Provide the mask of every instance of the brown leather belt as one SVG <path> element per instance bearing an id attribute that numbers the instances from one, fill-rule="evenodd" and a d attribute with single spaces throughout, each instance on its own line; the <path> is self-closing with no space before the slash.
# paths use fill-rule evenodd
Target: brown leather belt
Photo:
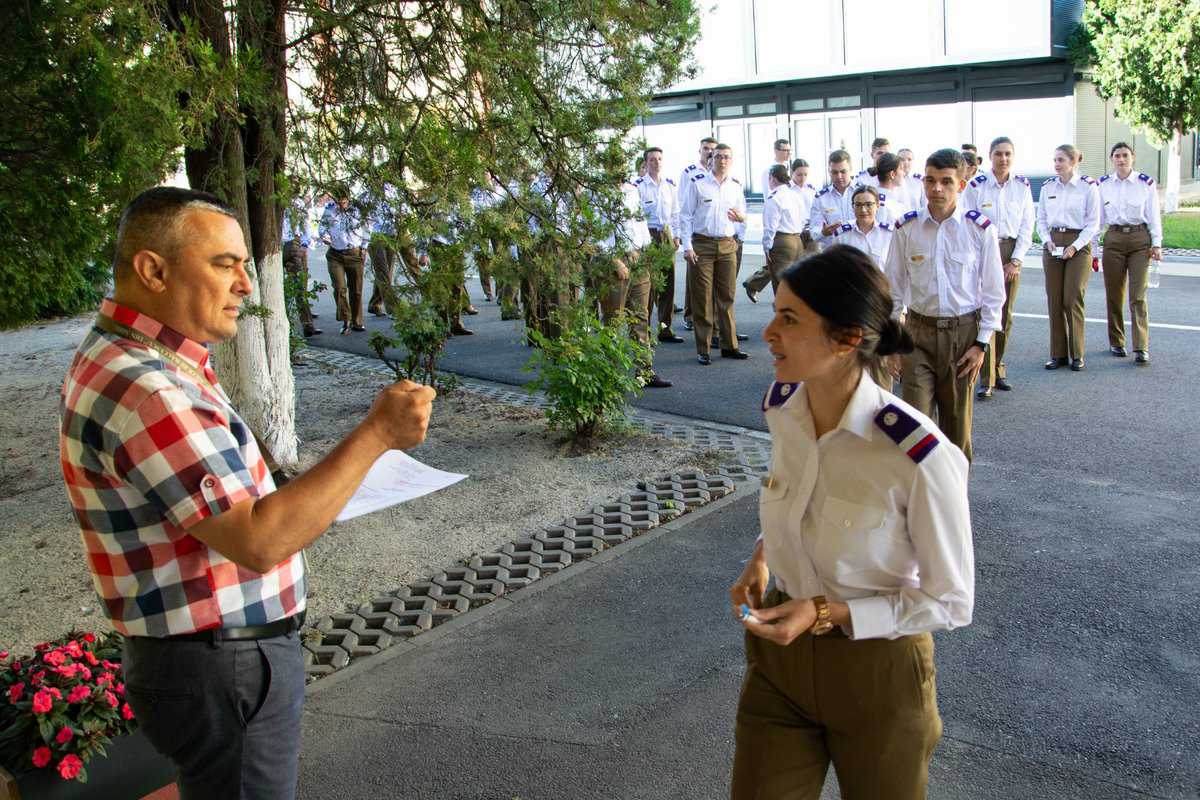
<path id="1" fill-rule="evenodd" d="M 949 329 L 978 322 L 981 314 L 978 310 L 961 315 L 945 317 L 931 317 L 909 310 L 907 315 L 908 319 L 918 324 L 939 329 Z"/>
<path id="2" fill-rule="evenodd" d="M 298 614 L 279 620 L 261 625 L 238 627 L 208 629 L 191 633 L 161 637 L 173 641 L 197 641 L 215 643 L 221 641 L 233 641 L 267 639 L 288 634 L 301 628 L 307 613 L 303 611 Z"/>
<path id="3" fill-rule="evenodd" d="M 1050 230 L 1057 233 L 1069 233 L 1074 235 L 1078 235 L 1082 229 L 1074 229 L 1063 227 L 1051 227 Z"/>
<path id="4" fill-rule="evenodd" d="M 1115 231 L 1126 234 L 1147 230 L 1148 226 L 1144 223 L 1133 225 L 1112 225 L 1108 226 L 1108 231 Z"/>
<path id="5" fill-rule="evenodd" d="M 691 237 L 695 240 L 697 239 L 717 242 L 728 241 L 736 241 L 736 236 L 714 237 L 696 233 Z"/>

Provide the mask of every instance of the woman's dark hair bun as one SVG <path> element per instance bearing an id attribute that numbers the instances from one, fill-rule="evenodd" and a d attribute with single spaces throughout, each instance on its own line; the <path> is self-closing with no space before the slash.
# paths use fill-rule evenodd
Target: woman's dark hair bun
<path id="1" fill-rule="evenodd" d="M 909 333 L 896 319 L 889 317 L 879 330 L 879 340 L 875 349 L 875 355 L 882 356 L 911 353 L 915 346 Z"/>

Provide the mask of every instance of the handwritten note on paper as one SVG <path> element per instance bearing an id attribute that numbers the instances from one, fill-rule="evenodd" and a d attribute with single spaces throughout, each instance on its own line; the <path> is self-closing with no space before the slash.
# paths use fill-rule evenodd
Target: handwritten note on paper
<path id="1" fill-rule="evenodd" d="M 468 475 L 449 473 L 427 466 L 399 450 L 390 450 L 380 457 L 371 467 L 359 488 L 336 518 L 339 522 L 409 501 L 445 488 L 465 479 Z"/>

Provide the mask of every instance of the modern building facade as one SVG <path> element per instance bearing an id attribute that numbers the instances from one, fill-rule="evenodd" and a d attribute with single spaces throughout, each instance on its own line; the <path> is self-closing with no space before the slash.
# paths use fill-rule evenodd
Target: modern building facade
<path id="1" fill-rule="evenodd" d="M 1069 60 L 1066 41 L 1082 16 L 1083 0 L 777 0 L 719 0 L 704 14 L 696 58 L 699 74 L 658 94 L 640 130 L 648 144 L 664 147 L 669 176 L 695 159 L 699 139 L 708 134 L 735 147 L 735 173 L 752 196 L 762 193 L 761 175 L 772 160 L 772 141 L 789 137 L 794 157 L 806 158 L 813 167 L 812 182 L 824 181 L 824 163 L 830 150 L 842 148 L 854 155 L 856 170 L 865 166 L 870 143 L 877 135 L 889 138 L 893 149 L 912 148 L 919 163 L 934 149 L 971 142 L 985 150 L 991 138 L 1007 134 L 1016 144 L 1016 172 L 1034 177 L 1052 175 L 1053 148 L 1064 142 L 1076 143 L 1084 153 L 1083 172 L 1098 175 L 1108 170 L 1107 147 L 1129 133 Z M 1139 139 L 1137 169 L 1165 178 L 1164 156 Z M 1182 143 L 1183 181 L 1195 177 L 1195 136 Z"/>

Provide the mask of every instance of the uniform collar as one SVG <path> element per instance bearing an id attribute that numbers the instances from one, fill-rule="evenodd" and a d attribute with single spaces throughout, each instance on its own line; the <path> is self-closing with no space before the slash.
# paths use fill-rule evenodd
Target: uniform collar
<path id="1" fill-rule="evenodd" d="M 1138 176 L 1138 173 L 1134 171 L 1130 172 L 1128 177 L 1124 179 L 1121 179 L 1116 171 L 1110 174 L 1112 179 L 1118 181 L 1132 182 L 1136 180 Z"/>
<path id="2" fill-rule="evenodd" d="M 880 401 L 880 390 L 864 369 L 858 384 L 848 403 L 838 424 L 834 430 L 844 430 L 865 439 L 870 439 L 874 428 L 874 419 L 882 405 Z M 806 385 L 802 382 L 783 406 L 791 413 L 799 417 L 808 417 L 811 421 L 811 408 L 808 402 Z"/>
<path id="3" fill-rule="evenodd" d="M 169 327 L 149 316 L 117 303 L 113 299 L 105 298 L 102 302 L 99 313 L 161 344 L 178 355 L 193 367 L 202 371 L 206 364 L 209 356 L 208 349 L 202 344 Z"/>
<path id="4" fill-rule="evenodd" d="M 950 217 L 942 222 L 954 221 L 956 223 L 961 223 L 965 210 L 962 202 L 957 202 L 954 211 Z M 920 222 L 932 222 L 939 225 L 943 223 L 938 223 L 932 219 L 928 206 L 921 210 Z"/>
<path id="5" fill-rule="evenodd" d="M 1066 184 L 1071 185 L 1076 185 L 1082 181 L 1082 177 L 1081 173 L 1075 172 L 1072 177 L 1070 181 L 1066 182 Z M 1063 182 L 1060 176 L 1056 176 L 1061 184 Z"/>

